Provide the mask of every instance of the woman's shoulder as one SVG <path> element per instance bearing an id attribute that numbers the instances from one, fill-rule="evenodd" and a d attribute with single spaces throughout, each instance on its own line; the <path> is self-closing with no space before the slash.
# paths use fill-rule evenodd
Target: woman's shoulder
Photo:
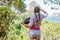
<path id="1" fill-rule="evenodd" d="M 34 19 L 35 18 L 35 14 L 33 14 L 29 17 L 32 18 Z"/>

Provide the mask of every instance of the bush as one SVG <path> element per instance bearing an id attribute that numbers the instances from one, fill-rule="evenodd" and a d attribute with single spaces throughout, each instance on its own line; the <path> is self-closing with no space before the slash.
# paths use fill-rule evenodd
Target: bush
<path id="1" fill-rule="evenodd" d="M 4 7 L 0 7 L 0 37 L 1 37 L 6 35 L 6 31 L 10 25 L 10 23 L 11 23 L 14 16 L 13 14 L 15 13 L 11 12 L 10 8 L 8 7 L 10 6 L 2 6 Z"/>

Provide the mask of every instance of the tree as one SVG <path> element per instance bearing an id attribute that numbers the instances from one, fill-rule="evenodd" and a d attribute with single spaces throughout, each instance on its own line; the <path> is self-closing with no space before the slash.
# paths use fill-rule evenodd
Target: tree
<path id="1" fill-rule="evenodd" d="M 25 9 L 25 6 L 23 1 L 21 0 L 11 0 L 7 1 L 10 3 L 6 3 L 6 0 L 3 0 L 3 5 L 5 2 L 5 5 L 3 7 L 1 4 L 0 11 L 0 37 L 3 37 L 4 38 L 7 34 L 7 32 L 6 32 L 10 26 L 10 24 L 15 16 L 15 13 L 10 10 L 11 4 L 13 4 L 17 9 L 21 11 Z M 1 39 L 3 40 L 5 39 Z M 9 6 L 9 4 L 10 4 L 10 5 Z"/>
<path id="2" fill-rule="evenodd" d="M 13 5 L 16 9 L 21 11 L 25 11 L 26 4 L 25 6 L 24 1 L 26 0 L 1 0 L 2 4 L 1 2 L 2 5 L 1 6 L 5 5 L 3 6 L 7 5 L 11 7 L 12 5 L 13 3 Z"/>
<path id="3" fill-rule="evenodd" d="M 0 8 L 0 37 L 5 37 L 6 35 L 6 30 L 9 28 L 10 24 L 12 21 L 14 17 L 13 13 L 14 14 L 10 9 L 9 6 L 3 6 L 1 7 Z"/>
<path id="4" fill-rule="evenodd" d="M 11 0 L 11 1 L 13 5 L 14 6 L 16 6 L 14 7 L 21 11 L 24 11 L 26 6 L 25 7 L 24 0 Z"/>

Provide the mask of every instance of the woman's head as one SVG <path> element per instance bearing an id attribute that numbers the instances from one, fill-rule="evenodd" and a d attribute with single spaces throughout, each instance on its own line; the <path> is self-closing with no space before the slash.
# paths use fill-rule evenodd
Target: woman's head
<path id="1" fill-rule="evenodd" d="M 36 19 L 37 17 L 36 13 L 38 13 L 39 15 L 39 20 L 40 22 L 40 7 L 36 6 L 34 10 L 34 14 L 36 15 Z M 37 20 L 38 22 L 38 19 Z"/>
<path id="2" fill-rule="evenodd" d="M 40 13 L 40 7 L 36 6 L 34 10 L 34 13 Z"/>

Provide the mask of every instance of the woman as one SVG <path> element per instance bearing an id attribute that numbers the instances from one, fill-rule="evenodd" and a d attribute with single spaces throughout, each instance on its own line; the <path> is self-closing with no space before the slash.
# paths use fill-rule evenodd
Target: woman
<path id="1" fill-rule="evenodd" d="M 43 18 L 47 17 L 48 13 L 46 12 L 42 9 L 41 9 L 37 6 L 36 8 L 35 6 L 34 13 L 30 18 L 30 20 L 29 24 L 24 24 L 25 27 L 29 28 L 29 36 L 30 40 L 35 40 L 33 39 L 37 40 L 40 40 L 41 33 L 40 30 L 41 23 Z M 40 11 L 44 12 L 44 14 L 41 14 Z"/>

